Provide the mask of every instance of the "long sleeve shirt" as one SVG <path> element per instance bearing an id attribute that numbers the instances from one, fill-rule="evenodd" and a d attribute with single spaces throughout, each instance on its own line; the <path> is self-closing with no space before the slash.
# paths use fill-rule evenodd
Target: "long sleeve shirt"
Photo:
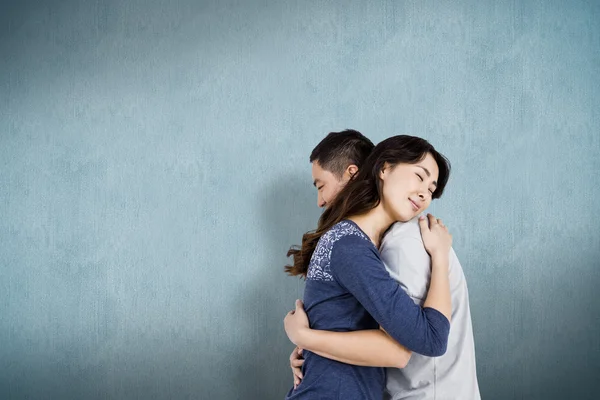
<path id="1" fill-rule="evenodd" d="M 304 295 L 304 304 L 312 329 L 345 332 L 383 327 L 389 335 L 412 351 L 432 356 L 438 356 L 445 353 L 450 325 L 446 317 L 433 308 L 423 308 L 416 304 L 386 270 L 377 249 L 364 232 L 352 221 L 344 220 L 333 227 L 321 237 L 310 261 Z M 303 368 L 304 378 L 296 390 L 290 390 L 287 399 L 382 399 L 386 378 L 385 368 L 355 366 L 324 358 L 305 350 Z"/>

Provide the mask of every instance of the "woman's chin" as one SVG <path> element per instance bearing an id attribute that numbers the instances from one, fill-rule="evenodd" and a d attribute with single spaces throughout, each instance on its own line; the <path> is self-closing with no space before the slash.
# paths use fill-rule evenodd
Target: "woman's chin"
<path id="1" fill-rule="evenodd" d="M 407 222 L 416 217 L 418 215 L 414 213 L 401 213 L 397 215 L 396 221 L 399 222 Z"/>

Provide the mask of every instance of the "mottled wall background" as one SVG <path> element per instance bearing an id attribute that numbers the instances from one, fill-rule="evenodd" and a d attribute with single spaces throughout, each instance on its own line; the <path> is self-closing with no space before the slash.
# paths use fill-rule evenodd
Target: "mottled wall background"
<path id="1" fill-rule="evenodd" d="M 452 160 L 454 169 L 447 193 L 432 209 L 448 223 L 469 282 L 481 389 L 484 399 L 597 399 L 600 364 L 600 157 L 600 5 L 598 1 L 342 1 L 25 1 L 1 2 L 0 26 L 0 399 L 190 398 L 213 399 L 281 399 L 292 383 L 287 357 L 292 348 L 283 331 L 282 318 L 302 292 L 302 283 L 283 274 L 286 249 L 316 224 L 319 214 L 307 159 L 312 148 L 329 131 L 355 127 L 376 141 L 394 134 L 408 133 L 426 137 Z"/>

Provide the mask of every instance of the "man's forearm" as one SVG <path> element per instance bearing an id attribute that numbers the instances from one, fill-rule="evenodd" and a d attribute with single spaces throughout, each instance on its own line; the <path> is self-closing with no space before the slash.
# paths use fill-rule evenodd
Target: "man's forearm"
<path id="1" fill-rule="evenodd" d="M 307 330 L 299 342 L 298 346 L 324 357 L 349 364 L 362 366 L 381 367 L 392 367 L 401 368 L 405 367 L 412 353 L 382 330 L 364 330 L 348 332 L 335 332 L 319 330 Z"/>

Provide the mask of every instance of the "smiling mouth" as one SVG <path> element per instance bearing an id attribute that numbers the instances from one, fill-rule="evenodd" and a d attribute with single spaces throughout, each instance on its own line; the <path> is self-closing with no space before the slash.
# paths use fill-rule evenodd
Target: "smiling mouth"
<path id="1" fill-rule="evenodd" d="M 414 210 L 417 211 L 419 210 L 419 206 L 413 201 L 410 198 L 409 201 L 410 201 L 412 205 Z"/>

